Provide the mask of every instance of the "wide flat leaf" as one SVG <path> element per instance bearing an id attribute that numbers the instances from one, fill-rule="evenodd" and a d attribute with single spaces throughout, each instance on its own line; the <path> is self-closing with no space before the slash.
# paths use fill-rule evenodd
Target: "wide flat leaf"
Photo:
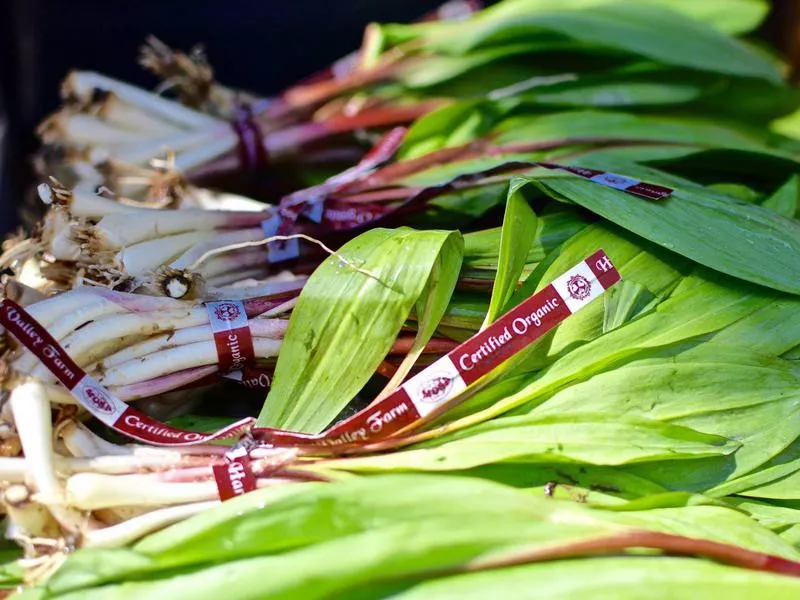
<path id="1" fill-rule="evenodd" d="M 538 179 L 541 188 L 556 197 L 569 200 L 648 240 L 720 272 L 771 288 L 800 295 L 800 221 L 785 218 L 761 207 L 737 201 L 717 192 L 692 188 L 675 188 L 670 197 L 657 201 L 647 201 L 622 191 L 599 185 L 576 176 L 549 175 Z"/>
<path id="2" fill-rule="evenodd" d="M 533 415 L 582 415 L 587 409 L 608 415 L 627 416 L 640 416 L 690 427 L 696 430 L 729 438 L 743 444 L 735 454 L 736 468 L 726 476 L 732 478 L 746 473 L 763 464 L 780 452 L 800 435 L 800 376 L 787 361 L 760 356 L 746 349 L 701 346 L 682 352 L 664 352 L 664 356 L 634 361 L 618 368 L 601 373 L 584 382 L 572 385 L 557 393 L 533 411 Z"/>
<path id="3" fill-rule="evenodd" d="M 496 320 L 505 310 L 512 294 L 515 290 L 537 232 L 537 217 L 522 194 L 518 189 L 528 182 L 524 179 L 511 179 L 509 187 L 498 253 L 498 266 L 488 310 L 483 326 L 485 328 Z"/>
<path id="4" fill-rule="evenodd" d="M 425 290 L 432 273 L 440 286 L 434 308 L 442 310 L 441 296 L 449 296 L 461 266 L 463 242 L 458 232 L 373 229 L 361 235 L 341 248 L 338 254 L 351 264 L 345 264 L 336 256 L 329 257 L 309 278 L 293 311 L 278 360 L 272 387 L 259 417 L 260 425 L 310 432 L 319 432 L 346 406 L 370 378 L 391 347 L 403 324 Z"/>
<path id="5" fill-rule="evenodd" d="M 484 600 L 488 598 L 508 597 L 517 600 L 578 600 L 588 598 L 595 600 L 670 600 L 723 597 L 727 600 L 752 600 L 756 598 L 769 598 L 773 600 L 794 600 L 800 593 L 800 579 L 727 566 L 700 559 L 651 557 L 574 559 L 535 564 L 456 576 L 425 582 L 392 596 L 393 600 Z"/>
<path id="6" fill-rule="evenodd" d="M 518 390 L 491 397 L 492 404 L 467 417 L 448 424 L 448 430 L 452 431 L 493 418 L 515 409 L 529 411 L 557 391 L 591 376 L 622 365 L 660 347 L 694 339 L 718 331 L 767 305 L 775 297 L 770 291 L 729 280 L 719 283 L 705 277 L 693 276 L 684 278 L 670 297 L 647 314 L 578 347 L 561 357 L 546 369 L 529 377 Z"/>
<path id="7" fill-rule="evenodd" d="M 326 466 L 351 470 L 373 472 L 405 471 L 409 470 L 440 471 L 462 470 L 482 465 L 511 460 L 537 463 L 580 462 L 597 465 L 615 465 L 668 458 L 675 460 L 731 454 L 739 445 L 717 436 L 708 436 L 684 427 L 674 427 L 643 419 L 606 419 L 598 413 L 578 415 L 571 414 L 569 418 L 550 416 L 541 419 L 533 415 L 502 418 L 423 444 L 423 448 L 370 457 L 328 461 Z"/>
<path id="8" fill-rule="evenodd" d="M 537 215 L 536 226 L 536 234 L 525 259 L 527 265 L 537 264 L 565 241 L 586 227 L 588 223 L 583 214 L 577 210 L 558 210 L 557 212 L 551 211 Z M 498 264 L 502 227 L 494 227 L 464 234 L 464 268 L 471 270 L 481 270 L 496 271 Z"/>
<path id="9" fill-rule="evenodd" d="M 794 218 L 800 211 L 800 177 L 794 176 L 777 190 L 762 203 L 762 206 L 771 210 L 787 218 Z"/>
<path id="10" fill-rule="evenodd" d="M 535 11 L 526 3 L 517 2 L 489 11 L 461 27 L 446 24 L 438 28 L 438 36 L 429 35 L 428 40 L 440 51 L 456 54 L 483 47 L 500 44 L 510 44 L 526 38 L 535 38 L 540 32 L 561 34 L 577 41 L 648 58 L 666 64 L 745 77 L 755 77 L 775 81 L 781 81 L 780 74 L 771 62 L 736 40 L 703 23 L 657 5 L 631 2 L 595 2 L 581 10 L 563 10 L 555 1 Z"/>
<path id="11" fill-rule="evenodd" d="M 613 2 L 619 4 L 653 5 L 674 11 L 696 20 L 702 21 L 728 34 L 739 34 L 755 29 L 767 15 L 769 8 L 765 0 L 704 0 L 700 2 L 687 2 L 683 0 L 507 0 L 492 11 L 500 14 L 505 10 L 512 12 L 518 7 L 533 11 L 538 10 L 566 9 L 571 10 L 590 10 L 593 5 Z"/>
<path id="12" fill-rule="evenodd" d="M 589 139 L 658 142 L 669 142 L 675 144 L 690 144 L 705 148 L 726 148 L 770 152 L 765 135 L 757 131 L 705 118 L 644 115 L 611 111 L 575 110 L 539 115 L 532 114 L 512 117 L 504 120 L 496 127 L 498 145 L 527 142 L 578 142 Z M 777 149 L 773 149 L 776 154 L 786 154 Z"/>

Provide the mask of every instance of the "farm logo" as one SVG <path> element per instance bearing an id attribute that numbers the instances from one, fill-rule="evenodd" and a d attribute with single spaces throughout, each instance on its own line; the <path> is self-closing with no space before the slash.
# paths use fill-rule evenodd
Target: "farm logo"
<path id="1" fill-rule="evenodd" d="M 104 392 L 98 388 L 90 387 L 86 387 L 84 391 L 84 395 L 94 408 L 106 414 L 112 414 L 114 411 L 114 407 Z"/>
<path id="2" fill-rule="evenodd" d="M 236 304 L 227 302 L 225 303 L 219 303 L 215 308 L 215 316 L 221 321 L 229 322 L 237 319 L 241 313 L 240 309 Z"/>
<path id="3" fill-rule="evenodd" d="M 581 275 L 575 275 L 570 277 L 567 283 L 567 291 L 572 298 L 576 300 L 583 300 L 589 297 L 591 293 L 591 282 Z"/>
<path id="4" fill-rule="evenodd" d="M 603 181 L 607 184 L 613 186 L 618 186 L 627 184 L 629 180 L 624 177 L 610 173 L 605 173 L 603 176 Z"/>
<path id="5" fill-rule="evenodd" d="M 453 380 L 450 376 L 436 375 L 429 380 L 422 384 L 419 389 L 421 400 L 428 403 L 435 403 L 447 395 L 452 386 Z"/>

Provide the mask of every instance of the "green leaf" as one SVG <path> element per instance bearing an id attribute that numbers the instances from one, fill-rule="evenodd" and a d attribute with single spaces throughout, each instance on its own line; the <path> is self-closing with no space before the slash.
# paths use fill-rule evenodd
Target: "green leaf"
<path id="1" fill-rule="evenodd" d="M 633 281 L 624 280 L 619 284 L 608 290 L 604 305 L 603 326 L 604 333 L 618 328 L 652 305 L 656 297 L 643 286 Z"/>
<path id="2" fill-rule="evenodd" d="M 699 276 L 686 277 L 670 297 L 649 313 L 574 349 L 560 358 L 545 370 L 537 374 L 517 391 L 497 397 L 492 405 L 459 421 L 448 424 L 448 430 L 454 431 L 471 424 L 482 422 L 523 406 L 529 411 L 557 391 L 594 375 L 622 365 L 650 352 L 654 349 L 713 333 L 767 305 L 774 295 L 753 286 L 747 286 L 728 280 L 721 284 Z M 617 260 L 612 252 L 611 261 Z"/>
<path id="3" fill-rule="evenodd" d="M 537 264 L 564 242 L 586 227 L 588 222 L 578 210 L 563 210 L 544 212 L 536 218 L 536 234 L 525 259 L 526 264 Z M 464 269 L 497 271 L 502 227 L 494 227 L 464 234 Z"/>
<path id="4" fill-rule="evenodd" d="M 517 8 L 529 10 L 550 10 L 554 9 L 581 10 L 591 10 L 593 5 L 612 2 L 619 4 L 630 3 L 641 5 L 653 5 L 680 13 L 692 19 L 704 22 L 728 34 L 741 34 L 756 28 L 767 15 L 770 8 L 765 0 L 704 0 L 700 2 L 687 2 L 683 0 L 507 0 L 493 11 L 501 12 L 506 8 L 513 12 Z"/>
<path id="5" fill-rule="evenodd" d="M 762 204 L 763 207 L 771 210 L 782 216 L 789 218 L 795 217 L 800 210 L 800 177 L 793 176 L 773 194 L 766 199 Z"/>
<path id="6" fill-rule="evenodd" d="M 537 180 L 541 188 L 555 197 L 567 199 L 661 246 L 723 273 L 782 291 L 800 294 L 800 280 L 796 276 L 796 269 L 800 261 L 800 221 L 781 217 L 760 207 L 737 201 L 711 190 L 700 191 L 688 187 L 675 189 L 670 197 L 657 201 L 648 201 L 619 190 L 599 185 L 577 176 L 549 175 Z"/>
<path id="7" fill-rule="evenodd" d="M 524 179 L 512 179 L 509 185 L 498 256 L 498 267 L 487 314 L 482 327 L 487 327 L 503 313 L 512 294 L 515 290 L 521 274 L 526 263 L 529 249 L 532 245 L 537 231 L 537 218 L 519 189 L 528 182 Z"/>
<path id="8" fill-rule="evenodd" d="M 769 598 L 773 600 L 794 600 L 800 593 L 800 580 L 790 577 L 732 567 L 698 559 L 653 557 L 572 559 L 455 576 L 425 582 L 392 596 L 393 600 L 481 600 L 504 597 L 520 600 L 559 600 L 589 598 L 593 600 L 670 600 L 723 597 L 727 600 L 752 600 L 756 598 Z"/>
<path id="9" fill-rule="evenodd" d="M 719 474 L 731 479 L 751 471 L 778 454 L 800 435 L 800 376 L 787 361 L 760 356 L 745 348 L 739 349 L 702 345 L 682 352 L 665 351 L 662 356 L 637 360 L 599 374 L 586 381 L 572 385 L 554 395 L 533 411 L 533 415 L 563 416 L 574 414 L 577 418 L 587 410 L 618 417 L 640 416 L 680 425 L 741 442 L 742 446 L 736 453 L 736 465 L 734 471 Z M 658 477 L 641 472 L 643 476 L 663 484 Z"/>
<path id="10" fill-rule="evenodd" d="M 626 418 L 607 419 L 599 413 L 572 415 L 567 418 L 550 415 L 542 419 L 534 415 L 497 419 L 424 444 L 423 448 L 370 457 L 328 461 L 326 466 L 349 470 L 375 472 L 401 470 L 446 471 L 467 469 L 496 462 L 511 460 L 536 463 L 581 462 L 597 465 L 615 465 L 668 458 L 675 460 L 731 454 L 739 445 L 717 436 L 708 436 L 684 427 L 677 427 L 644 419 Z"/>
<path id="11" fill-rule="evenodd" d="M 586 110 L 575 110 L 539 115 L 524 115 L 509 117 L 496 126 L 498 145 L 515 144 L 533 141 L 542 142 L 580 143 L 590 139 L 630 141 L 641 141 L 649 143 L 662 142 L 694 145 L 703 148 L 726 148 L 770 152 L 765 135 L 759 131 L 700 117 L 645 115 L 608 111 Z M 777 149 L 772 151 L 781 154 Z"/>
<path id="12" fill-rule="evenodd" d="M 630 2 L 616 3 L 593 3 L 590 10 L 563 10 L 553 2 L 539 10 L 531 10 L 530 5 L 517 2 L 488 13 L 462 27 L 440 27 L 442 34 L 428 38 L 438 50 L 455 54 L 493 45 L 514 43 L 544 32 L 558 33 L 580 42 L 644 57 L 666 64 L 745 77 L 754 77 L 780 82 L 781 76 L 773 64 L 740 42 L 725 35 L 705 24 L 656 5 Z"/>
<path id="13" fill-rule="evenodd" d="M 458 232 L 372 229 L 346 244 L 338 253 L 349 265 L 336 256 L 329 257 L 309 278 L 293 311 L 277 363 L 273 385 L 258 420 L 260 425 L 310 432 L 319 432 L 346 406 L 369 379 L 388 352 L 412 309 L 421 299 L 427 310 L 425 334 L 429 336 L 445 307 L 444 298 L 449 298 L 461 266 L 463 242 Z"/>

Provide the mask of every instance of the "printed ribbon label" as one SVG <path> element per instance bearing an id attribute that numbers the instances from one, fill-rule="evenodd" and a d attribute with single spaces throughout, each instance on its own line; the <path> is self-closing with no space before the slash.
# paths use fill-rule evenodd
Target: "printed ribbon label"
<path id="1" fill-rule="evenodd" d="M 249 455 L 249 448 L 244 444 L 233 448 L 225 454 L 225 463 L 213 466 L 212 470 L 221 501 L 225 501 L 256 489 L 257 485 L 256 478 L 252 470 Z"/>
<path id="2" fill-rule="evenodd" d="M 221 372 L 241 371 L 245 365 L 254 361 L 255 355 L 252 338 L 243 302 L 237 301 L 222 301 L 220 302 L 207 302 L 206 306 L 218 356 L 218 363 Z"/>
<path id="3" fill-rule="evenodd" d="M 286 240 L 276 240 L 267 244 L 268 258 L 268 262 L 275 263 L 293 259 L 299 257 L 299 241 L 296 237 Z M 285 235 L 283 226 L 284 220 L 278 212 L 271 217 L 262 222 L 262 228 L 265 238 L 269 238 L 278 235 Z"/>
<path id="4" fill-rule="evenodd" d="M 607 254 L 600 250 L 554 280 L 551 284 L 504 315 L 492 324 L 407 381 L 385 399 L 318 435 L 302 434 L 264 428 L 254 428 L 251 432 L 255 439 L 273 446 L 343 447 L 355 444 L 365 444 L 383 439 L 420 422 L 433 413 L 439 413 L 453 405 L 452 400 L 470 384 L 476 381 L 538 339 L 568 317 L 581 309 L 621 279 Z"/>
<path id="5" fill-rule="evenodd" d="M 563 165 L 555 163 L 542 162 L 536 164 L 546 168 L 563 170 L 579 176 L 604 186 L 611 187 L 650 200 L 660 200 L 669 197 L 674 190 L 670 188 L 654 184 L 650 184 L 613 173 L 592 169 Z"/>

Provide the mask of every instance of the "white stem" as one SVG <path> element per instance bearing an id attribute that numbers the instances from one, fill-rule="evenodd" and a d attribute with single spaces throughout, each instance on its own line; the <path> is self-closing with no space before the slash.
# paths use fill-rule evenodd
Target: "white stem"
<path id="1" fill-rule="evenodd" d="M 218 488 L 214 480 L 195 482 L 168 482 L 160 481 L 157 475 L 106 475 L 87 473 L 80 473 L 70 477 L 66 482 L 67 500 L 70 505 L 85 510 L 95 510 L 105 508 L 114 508 L 122 506 L 164 506 L 216 500 L 218 496 Z M 292 479 L 274 478 L 259 478 L 256 483 L 258 488 L 294 483 Z"/>
<path id="2" fill-rule="evenodd" d="M 106 316 L 124 313 L 125 309 L 105 299 L 95 299 L 87 301 L 84 305 L 54 321 L 46 330 L 57 340 L 61 340 L 81 326 L 89 322 Z M 39 365 L 39 360 L 32 352 L 25 350 L 19 358 L 14 361 L 14 368 L 20 372 L 29 373 Z"/>
<path id="3" fill-rule="evenodd" d="M 128 275 L 136 277 L 144 275 L 173 260 L 189 249 L 206 239 L 213 234 L 204 231 L 184 233 L 158 238 L 135 244 L 126 247 L 117 254 L 116 262 L 122 272 Z"/>
<path id="4" fill-rule="evenodd" d="M 258 225 L 266 215 L 249 211 L 238 212 L 228 211 L 207 211 L 200 209 L 186 209 L 182 210 L 162 210 L 149 212 L 134 220 L 125 215 L 109 215 L 100 220 L 93 230 L 101 236 L 108 247 L 121 248 L 151 239 L 182 233 L 196 231 L 210 231 L 215 229 L 244 227 Z"/>
<path id="5" fill-rule="evenodd" d="M 287 291 L 301 290 L 305 283 L 305 278 L 299 277 L 295 281 L 275 282 L 274 280 L 264 281 L 254 280 L 252 284 L 242 284 L 219 287 L 216 287 L 207 294 L 208 297 L 212 296 L 216 299 L 223 300 L 240 300 L 265 296 Z"/>
<path id="6" fill-rule="evenodd" d="M 112 455 L 127 456 L 133 452 L 129 447 L 116 445 L 101 438 L 92 432 L 83 425 L 74 421 L 71 421 L 66 423 L 59 428 L 59 434 L 69 453 L 78 458 L 89 457 L 93 457 L 103 455 Z"/>
<path id="7" fill-rule="evenodd" d="M 58 472 L 65 475 L 88 472 L 106 474 L 139 474 L 145 471 L 156 470 L 179 467 L 190 467 L 207 465 L 213 461 L 211 457 L 196 457 L 175 452 L 164 452 L 157 454 L 122 454 L 81 458 L 67 458 L 59 457 L 56 462 Z"/>
<path id="8" fill-rule="evenodd" d="M 83 539 L 83 547 L 120 547 L 132 543 L 148 534 L 211 509 L 219 505 L 220 501 L 206 501 L 158 509 L 128 520 L 116 525 L 87 533 Z"/>
<path id="9" fill-rule="evenodd" d="M 43 327 L 48 328 L 59 318 L 64 315 L 76 310 L 88 302 L 92 300 L 92 292 L 90 288 L 79 288 L 70 292 L 49 297 L 45 300 L 36 303 L 30 306 L 26 309 L 32 317 L 38 321 Z"/>
<path id="10" fill-rule="evenodd" d="M 124 506 L 160 506 L 191 503 L 216 499 L 218 495 L 216 483 L 212 481 L 185 483 L 169 483 L 160 481 L 154 475 L 107 475 L 92 473 L 79 473 L 68 478 L 66 484 L 66 494 L 69 505 L 84 510 L 91 510 Z"/>
<path id="11" fill-rule="evenodd" d="M 83 218 L 100 218 L 108 215 L 123 213 L 130 216 L 134 213 L 152 210 L 146 207 L 138 207 L 127 205 L 105 197 L 98 195 L 91 190 L 82 189 L 89 186 L 79 184 L 76 188 L 72 190 L 72 198 L 68 205 L 69 211 L 74 217 Z"/>
<path id="12" fill-rule="evenodd" d="M 206 295 L 218 299 L 228 299 L 223 297 L 225 289 L 239 283 L 261 279 L 265 274 L 267 266 L 265 265 L 261 267 L 237 270 L 226 274 L 222 274 L 206 280 L 208 287 Z"/>
<path id="13" fill-rule="evenodd" d="M 117 315 L 93 321 L 63 339 L 61 346 L 78 365 L 88 365 L 118 348 L 126 346 L 131 336 L 140 336 L 145 337 L 166 331 L 208 323 L 208 314 L 204 308 L 178 311 L 163 312 L 157 316 L 137 313 Z M 31 372 L 32 376 L 45 382 L 56 381 L 45 364 L 40 364 Z"/>
<path id="14" fill-rule="evenodd" d="M 39 127 L 39 132 L 44 143 L 49 144 L 66 142 L 72 145 L 82 146 L 97 145 L 111 146 L 144 140 L 152 136 L 150 132 L 126 130 L 87 114 L 69 112 L 64 109 L 47 118 Z"/>
<path id="15" fill-rule="evenodd" d="M 220 137 L 227 138 L 232 132 L 231 128 L 226 125 L 221 128 L 217 126 L 200 130 L 191 131 L 151 138 L 123 145 L 109 146 L 94 146 L 90 158 L 94 164 L 111 159 L 116 163 L 142 167 L 146 167 L 150 165 L 153 159 L 163 156 L 167 151 L 175 154 L 174 169 L 183 172 L 179 163 L 179 157 L 185 154 L 195 152 L 197 148 L 214 148 Z"/>
<path id="16" fill-rule="evenodd" d="M 71 533 L 77 533 L 84 519 L 79 513 L 64 505 L 65 494 L 64 489 L 56 476 L 54 460 L 53 435 L 50 404 L 44 386 L 34 381 L 28 381 L 12 390 L 9 400 L 29 471 L 29 476 L 37 490 L 37 501 L 45 504 L 62 527 Z"/>
<path id="17" fill-rule="evenodd" d="M 179 347 L 155 352 L 148 355 L 125 362 L 107 370 L 99 379 L 102 384 L 108 386 L 120 386 L 153 379 L 160 376 L 190 368 L 216 364 L 219 360 L 215 342 L 211 340 L 187 344 Z M 283 342 L 267 338 L 253 338 L 253 344 L 256 358 L 276 357 Z"/>
<path id="18" fill-rule="evenodd" d="M 28 471 L 28 467 L 25 458 L 7 457 L 0 457 L 0 481 L 7 483 L 25 483 Z"/>
<path id="19" fill-rule="evenodd" d="M 7 488 L 3 494 L 3 507 L 7 515 L 7 522 L 6 537 L 15 541 L 23 546 L 26 550 L 26 555 L 32 556 L 36 550 L 32 543 L 33 539 L 56 539 L 60 537 L 60 529 L 58 524 L 45 506 L 32 501 L 32 492 L 24 485 L 16 484 Z"/>
<path id="20" fill-rule="evenodd" d="M 194 169 L 230 152 L 235 149 L 239 140 L 228 125 L 224 129 L 216 131 L 214 137 L 209 141 L 203 144 L 197 144 L 194 148 L 181 153 L 176 157 L 175 166 L 178 170 L 185 173 L 189 173 Z"/>
<path id="21" fill-rule="evenodd" d="M 84 98 L 90 98 L 96 88 L 112 92 L 120 98 L 168 122 L 187 128 L 201 127 L 222 122 L 220 120 L 186 107 L 177 102 L 162 97 L 142 89 L 95 72 L 83 71 L 73 71 L 64 82 L 64 87 Z"/>
<path id="22" fill-rule="evenodd" d="M 153 134 L 163 134 L 167 132 L 180 132 L 181 128 L 172 124 L 168 121 L 152 114 L 129 102 L 112 92 L 105 100 L 100 110 L 100 115 L 102 119 L 119 127 L 129 129 L 149 132 Z"/>
<path id="23" fill-rule="evenodd" d="M 104 371 L 130 361 L 153 353 L 202 341 L 213 341 L 213 336 L 210 324 L 181 329 L 167 334 L 159 335 L 123 349 L 105 358 L 96 365 L 97 370 Z M 279 319 L 268 319 L 259 317 L 249 321 L 248 325 L 253 336 L 275 339 L 281 339 L 287 326 L 287 322 Z"/>
<path id="24" fill-rule="evenodd" d="M 264 203 L 239 195 L 223 192 L 219 192 L 205 188 L 190 187 L 187 195 L 194 199 L 198 206 L 206 210 L 260 211 L 264 211 L 267 207 Z"/>

